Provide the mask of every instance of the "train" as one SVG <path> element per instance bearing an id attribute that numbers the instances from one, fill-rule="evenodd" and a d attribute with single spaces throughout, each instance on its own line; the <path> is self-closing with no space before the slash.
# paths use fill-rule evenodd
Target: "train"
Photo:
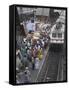
<path id="1" fill-rule="evenodd" d="M 64 44 L 64 28 L 65 28 L 65 25 L 64 24 L 61 24 L 61 22 L 57 23 L 51 28 L 51 32 L 50 32 L 50 42 L 51 44 Z M 60 24 L 58 25 L 58 24 Z M 59 25 L 60 25 L 60 26 Z M 58 27 L 59 26 L 59 27 Z"/>
<path id="2" fill-rule="evenodd" d="M 51 46 L 54 46 L 54 48 L 56 44 L 57 45 L 63 46 L 64 42 L 64 39 L 65 35 L 64 37 L 65 29 L 65 13 L 64 10 L 56 21 L 54 25 L 51 27 L 50 36 L 50 42 Z"/>

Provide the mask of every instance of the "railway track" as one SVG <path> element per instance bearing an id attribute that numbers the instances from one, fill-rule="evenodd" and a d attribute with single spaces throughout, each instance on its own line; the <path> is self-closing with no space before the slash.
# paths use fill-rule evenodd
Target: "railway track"
<path id="1" fill-rule="evenodd" d="M 64 54 L 63 50 L 56 52 L 58 51 L 50 51 L 49 49 L 49 53 L 48 57 L 49 55 L 47 62 L 48 60 L 48 65 L 46 70 L 43 82 L 48 82 L 59 81 L 63 81 L 63 64 Z"/>
<path id="2" fill-rule="evenodd" d="M 56 52 L 56 55 L 55 52 L 49 52 L 48 64 L 49 64 L 47 68 L 46 75 L 45 73 L 44 81 L 48 81 L 46 82 L 51 81 L 56 81 L 57 76 L 58 72 L 59 64 L 59 57 L 58 59 L 59 54 L 58 56 Z"/>
<path id="3" fill-rule="evenodd" d="M 52 82 L 61 81 L 65 80 L 63 79 L 65 75 L 63 74 L 67 74 L 63 72 L 63 66 L 64 68 L 63 63 L 65 57 L 64 52 L 64 50 L 59 50 L 61 51 L 57 50 L 59 51 L 54 51 L 49 49 L 48 54 L 45 61 L 40 74 L 38 79 L 37 82 Z"/>

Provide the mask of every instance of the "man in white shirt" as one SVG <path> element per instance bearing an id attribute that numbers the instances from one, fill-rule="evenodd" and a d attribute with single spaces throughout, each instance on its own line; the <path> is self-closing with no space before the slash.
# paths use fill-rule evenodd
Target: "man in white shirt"
<path id="1" fill-rule="evenodd" d="M 27 31 L 30 32 L 30 31 L 33 32 L 35 31 L 35 23 L 31 21 L 28 22 L 26 28 L 27 26 Z"/>

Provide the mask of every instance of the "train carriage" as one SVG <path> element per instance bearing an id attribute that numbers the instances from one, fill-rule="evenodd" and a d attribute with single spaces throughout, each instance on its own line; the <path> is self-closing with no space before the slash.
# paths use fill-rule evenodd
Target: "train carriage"
<path id="1" fill-rule="evenodd" d="M 57 26 L 57 24 L 56 24 L 51 28 L 50 37 L 50 43 L 53 44 L 64 44 L 64 31 L 65 25 L 63 24 L 62 23 L 60 27 L 59 25 L 59 29 Z M 60 24 L 60 22 L 58 23 Z"/>
<path id="2" fill-rule="evenodd" d="M 61 11 L 59 18 L 57 19 L 55 24 L 52 26 L 50 34 L 50 41 L 51 47 L 53 45 L 58 45 L 63 46 L 64 42 L 64 38 L 65 28 L 65 11 L 63 11 L 65 10 Z M 54 46 L 54 47 L 55 47 L 56 46 Z"/>

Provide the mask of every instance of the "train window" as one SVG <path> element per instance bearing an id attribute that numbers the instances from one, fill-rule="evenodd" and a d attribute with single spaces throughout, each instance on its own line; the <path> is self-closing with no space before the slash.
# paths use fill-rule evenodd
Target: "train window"
<path id="1" fill-rule="evenodd" d="M 62 37 L 62 33 L 58 33 L 58 37 L 61 38 Z"/>
<path id="2" fill-rule="evenodd" d="M 56 37 L 56 33 L 52 33 L 52 37 Z"/>

